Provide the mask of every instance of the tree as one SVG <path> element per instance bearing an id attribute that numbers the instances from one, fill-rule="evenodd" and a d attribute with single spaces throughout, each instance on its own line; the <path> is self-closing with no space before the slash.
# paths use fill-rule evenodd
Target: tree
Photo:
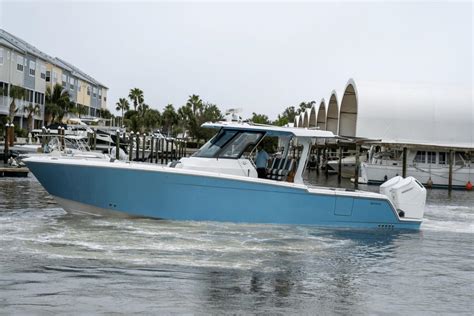
<path id="1" fill-rule="evenodd" d="M 121 117 L 122 121 L 121 124 L 123 127 L 124 123 L 123 121 L 124 117 L 124 112 L 128 111 L 130 108 L 128 100 L 127 100 L 124 98 L 120 98 L 118 102 L 116 104 L 116 109 L 117 111 L 121 111 Z"/>
<path id="2" fill-rule="evenodd" d="M 172 131 L 173 125 L 177 124 L 179 118 L 172 104 L 168 104 L 165 108 L 162 114 L 162 119 L 163 129 L 167 131 L 166 132 L 168 135 Z"/>
<path id="3" fill-rule="evenodd" d="M 82 115 L 87 115 L 88 113 L 89 112 L 87 107 L 83 105 L 79 104 L 75 107 L 75 109 L 74 110 L 76 114 L 77 114 L 80 119 Z"/>
<path id="4" fill-rule="evenodd" d="M 30 132 L 33 128 L 33 116 L 35 115 L 39 115 L 40 113 L 40 106 L 37 104 L 34 105 L 30 103 L 30 104 L 24 107 L 24 112 L 25 112 L 27 116 L 28 126 L 28 131 Z"/>
<path id="5" fill-rule="evenodd" d="M 9 93 L 9 96 L 12 100 L 9 107 L 8 122 L 13 122 L 15 114 L 18 112 L 19 108 L 17 108 L 15 100 L 24 100 L 27 96 L 27 90 L 21 87 L 17 86 L 11 85 Z M 7 95 L 8 95 L 8 89 L 6 92 L 4 89 L 0 89 L 0 94 Z"/>
<path id="6" fill-rule="evenodd" d="M 144 103 L 143 103 L 139 105 L 137 109 L 138 112 L 141 117 L 144 117 L 146 112 L 150 109 L 150 106 Z"/>
<path id="7" fill-rule="evenodd" d="M 262 114 L 258 114 L 254 112 L 252 114 L 252 118 L 250 119 L 253 123 L 260 124 L 270 124 L 270 121 L 267 115 Z"/>
<path id="8" fill-rule="evenodd" d="M 285 109 L 281 115 L 278 115 L 278 116 L 277 120 L 273 122 L 273 124 L 279 126 L 283 126 L 289 123 L 290 122 L 294 122 L 294 121 L 296 114 L 295 108 L 294 106 L 290 106 Z"/>
<path id="9" fill-rule="evenodd" d="M 161 114 L 158 110 L 152 109 L 147 109 L 143 116 L 143 120 L 144 126 L 148 129 L 146 130 L 152 131 L 160 125 L 161 121 Z"/>
<path id="10" fill-rule="evenodd" d="M 134 108 L 134 110 L 137 110 L 137 107 L 144 102 L 144 100 L 143 91 L 138 88 L 134 88 L 132 89 L 131 89 L 128 98 L 132 101 Z"/>
<path id="11" fill-rule="evenodd" d="M 301 102 L 297 111 L 297 114 L 300 114 L 305 112 L 307 108 L 311 108 L 316 102 L 315 101 L 312 101 L 308 102 Z"/>
<path id="12" fill-rule="evenodd" d="M 70 101 L 69 93 L 58 84 L 56 84 L 53 88 L 47 87 L 46 92 L 46 97 L 45 95 L 46 103 L 45 112 L 52 117 L 52 121 L 55 121 L 56 117 L 58 122 L 62 122 L 64 116 L 71 111 L 74 107 L 74 102 Z"/>
<path id="13" fill-rule="evenodd" d="M 189 98 L 186 103 L 186 106 L 189 106 L 192 110 L 193 115 L 197 115 L 196 114 L 197 111 L 201 111 L 203 107 L 203 102 L 198 95 L 192 94 L 194 95 L 189 96 Z"/>

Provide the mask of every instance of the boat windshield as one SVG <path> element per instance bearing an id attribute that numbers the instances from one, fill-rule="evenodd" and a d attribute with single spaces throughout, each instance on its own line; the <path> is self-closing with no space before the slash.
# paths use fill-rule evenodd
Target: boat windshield
<path id="1" fill-rule="evenodd" d="M 245 150 L 251 146 L 255 146 L 263 136 L 264 132 L 242 131 L 223 129 L 214 137 L 210 140 L 193 155 L 193 157 L 212 158 L 232 158 L 236 159 L 241 157 Z"/>

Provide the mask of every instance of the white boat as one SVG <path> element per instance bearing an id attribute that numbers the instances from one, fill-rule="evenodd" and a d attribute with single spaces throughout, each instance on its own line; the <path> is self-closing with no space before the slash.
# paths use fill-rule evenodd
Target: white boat
<path id="1" fill-rule="evenodd" d="M 447 188 L 449 180 L 449 173 L 448 152 L 440 150 L 419 150 L 407 149 L 407 176 L 413 176 L 422 183 L 434 187 Z M 361 164 L 359 183 L 378 184 L 398 175 L 402 175 L 402 150 L 388 150 L 375 153 L 373 146 L 369 154 L 370 159 L 366 162 Z M 474 157 L 465 152 L 456 151 L 454 155 L 452 181 L 453 187 L 461 188 L 465 188 L 468 181 L 474 183 Z"/>
<path id="2" fill-rule="evenodd" d="M 343 189 L 314 187 L 304 184 L 302 175 L 306 165 L 312 144 L 319 139 L 335 137 L 332 133 L 327 131 L 248 124 L 236 122 L 221 122 L 216 123 L 204 123 L 204 127 L 218 129 L 218 133 L 191 157 L 181 159 L 166 166 L 99 159 L 68 159 L 61 157 L 32 157 L 25 160 L 28 167 L 48 192 L 68 211 L 98 214 L 123 214 L 173 220 L 193 220 L 288 224 L 385 229 L 418 229 L 422 221 L 427 190 L 413 178 L 391 180 L 383 189 L 384 194 Z M 273 162 L 266 178 L 258 178 L 253 158 L 257 146 L 265 137 L 278 137 L 278 143 L 282 145 L 278 162 Z M 292 156 L 292 147 L 295 142 L 303 148 L 298 162 Z"/>
<path id="3" fill-rule="evenodd" d="M 356 162 L 356 158 L 355 155 L 351 155 L 342 159 L 341 169 L 342 171 L 341 177 L 348 178 L 354 177 L 355 171 Z M 328 172 L 337 174 L 339 169 L 339 159 L 335 159 L 337 160 L 330 160 L 327 162 Z M 366 161 L 367 159 L 367 155 L 360 155 L 358 160 L 362 163 Z"/>

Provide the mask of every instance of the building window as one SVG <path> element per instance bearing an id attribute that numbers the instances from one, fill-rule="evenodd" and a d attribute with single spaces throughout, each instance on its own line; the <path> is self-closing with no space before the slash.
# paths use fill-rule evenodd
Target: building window
<path id="1" fill-rule="evenodd" d="M 67 80 L 67 76 L 64 74 L 62 74 L 62 85 L 65 89 L 66 88 Z"/>
<path id="2" fill-rule="evenodd" d="M 107 97 L 105 95 L 104 98 L 104 102 L 107 101 Z"/>
<path id="3" fill-rule="evenodd" d="M 51 75 L 50 77 L 51 73 L 50 71 L 46 71 L 46 77 L 45 78 L 46 82 L 50 82 L 51 80 Z"/>
<path id="4" fill-rule="evenodd" d="M 4 56 L 4 52 L 3 48 L 0 48 L 0 65 L 3 65 L 4 61 L 4 57 L 2 56 Z"/>
<path id="5" fill-rule="evenodd" d="M 418 151 L 415 157 L 414 161 L 417 163 L 425 163 L 426 157 L 426 152 L 424 151 Z"/>
<path id="6" fill-rule="evenodd" d="M 29 72 L 30 76 L 35 76 L 36 67 L 36 63 L 35 62 L 30 60 L 29 63 Z"/>
<path id="7" fill-rule="evenodd" d="M 88 86 L 87 89 L 87 95 L 91 96 L 89 95 L 91 95 L 90 86 Z"/>
<path id="8" fill-rule="evenodd" d="M 436 152 L 427 152 L 427 163 L 431 164 L 435 164 L 436 162 Z"/>
<path id="9" fill-rule="evenodd" d="M 93 87 L 93 97 L 96 98 L 97 96 L 97 88 L 95 87 Z"/>
<path id="10" fill-rule="evenodd" d="M 40 68 L 41 74 L 41 78 L 45 80 L 46 78 L 46 67 L 43 65 L 42 64 Z"/>
<path id="11" fill-rule="evenodd" d="M 53 79 L 53 83 L 57 83 L 58 79 L 58 75 L 57 72 L 53 71 L 52 74 L 53 74 L 53 78 L 51 79 Z"/>
<path id="12" fill-rule="evenodd" d="M 17 58 L 17 70 L 23 72 L 24 67 L 23 62 L 24 64 L 24 59 L 23 57 L 18 55 Z"/>
<path id="13" fill-rule="evenodd" d="M 439 157 L 439 162 L 437 163 L 442 164 L 444 164 L 442 165 L 446 164 L 446 152 L 440 152 L 438 153 Z"/>

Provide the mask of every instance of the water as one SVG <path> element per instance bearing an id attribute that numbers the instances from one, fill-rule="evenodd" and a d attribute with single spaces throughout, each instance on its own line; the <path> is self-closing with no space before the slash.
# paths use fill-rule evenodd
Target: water
<path id="1" fill-rule="evenodd" d="M 444 190 L 429 190 L 425 219 L 420 232 L 383 232 L 327 229 L 299 226 L 255 225 L 203 222 L 175 222 L 144 219 L 102 218 L 67 214 L 47 194 L 33 177 L 25 179 L 0 179 L 0 314 L 72 314 L 111 313 L 128 314 L 207 313 L 328 314 L 472 314 L 474 307 L 474 192 L 454 191 L 450 198 Z M 311 182 L 335 184 L 335 177 L 315 179 L 314 173 L 309 176 Z"/>

